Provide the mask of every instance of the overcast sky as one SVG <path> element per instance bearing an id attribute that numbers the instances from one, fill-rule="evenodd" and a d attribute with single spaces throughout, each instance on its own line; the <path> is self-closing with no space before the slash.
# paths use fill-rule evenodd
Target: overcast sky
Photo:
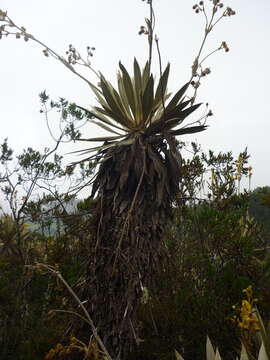
<path id="1" fill-rule="evenodd" d="M 270 0 L 230 0 L 223 5 L 230 6 L 237 12 L 237 16 L 226 18 L 219 24 L 209 39 L 205 53 L 214 50 L 225 39 L 230 49 L 229 53 L 221 52 L 207 60 L 206 65 L 211 68 L 211 74 L 205 78 L 199 90 L 198 101 L 208 102 L 214 114 L 209 120 L 210 129 L 191 138 L 201 143 L 204 150 L 211 149 L 218 151 L 233 151 L 235 156 L 247 146 L 251 157 L 250 163 L 254 168 L 252 187 L 270 185 L 269 147 L 270 127 L 269 89 L 270 79 L 269 67 L 270 41 Z M 148 5 L 140 0 L 52 0 L 0 0 L 0 9 L 7 10 L 9 15 L 17 24 L 25 26 L 27 30 L 62 55 L 71 43 L 83 53 L 87 45 L 96 47 L 95 55 L 92 63 L 94 68 L 103 72 L 106 77 L 114 81 L 119 60 L 129 68 L 135 55 L 141 64 L 147 59 L 147 39 L 138 35 L 139 26 L 144 24 L 144 17 L 148 15 Z M 8 136 L 10 145 L 18 152 L 28 146 L 40 149 L 52 144 L 40 109 L 38 94 L 45 89 L 53 98 L 64 97 L 71 101 L 86 107 L 94 103 L 94 98 L 88 86 L 54 59 L 43 57 L 41 48 L 30 41 L 26 43 L 22 40 L 5 38 L 0 41 L 0 68 L 1 90 L 0 102 L 1 140 Z M 203 17 L 194 13 L 192 6 L 195 2 L 188 0 L 153 0 L 156 16 L 156 32 L 159 38 L 162 55 L 163 67 L 169 61 L 171 65 L 170 89 L 175 90 L 185 83 L 190 77 L 191 65 L 202 39 L 203 31 Z M 97 134 L 96 128 L 90 126 L 86 131 L 88 136 Z M 78 144 L 71 147 L 63 149 L 63 153 L 78 148 Z M 89 80 L 97 81 L 90 72 Z"/>

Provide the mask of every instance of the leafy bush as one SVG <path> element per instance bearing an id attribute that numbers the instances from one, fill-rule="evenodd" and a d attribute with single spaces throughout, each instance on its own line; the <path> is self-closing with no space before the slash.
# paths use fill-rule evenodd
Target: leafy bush
<path id="1" fill-rule="evenodd" d="M 238 180 L 233 178 L 236 163 L 230 154 L 216 157 L 211 153 L 212 162 L 205 158 L 208 164 L 215 165 L 215 172 L 218 171 L 217 182 L 212 181 L 208 199 L 186 203 L 180 207 L 176 207 L 174 220 L 168 228 L 165 240 L 168 248 L 168 261 L 159 274 L 159 287 L 150 290 L 150 295 L 147 302 L 141 306 L 140 315 L 142 329 L 140 335 L 142 340 L 137 358 L 158 359 L 174 359 L 174 349 L 183 354 L 185 359 L 201 359 L 204 353 L 204 346 L 206 334 L 210 337 L 214 344 L 218 346 L 225 359 L 233 359 L 240 350 L 240 338 L 239 329 L 231 322 L 232 310 L 232 305 L 240 301 L 242 297 L 242 290 L 246 288 L 251 284 L 258 294 L 261 310 L 265 319 L 270 318 L 270 311 L 269 307 L 270 293 L 268 287 L 270 276 L 269 270 L 270 262 L 268 247 L 268 239 L 260 226 L 249 213 L 250 193 L 238 193 Z M 242 177 L 245 170 L 244 166 L 238 176 Z"/>
<path id="2" fill-rule="evenodd" d="M 70 309 L 69 298 L 62 286 L 46 274 L 38 273 L 32 270 L 31 266 L 25 265 L 25 258 L 28 264 L 33 264 L 37 262 L 47 262 L 58 267 L 70 284 L 75 284 L 79 278 L 86 252 L 83 241 L 78 244 L 78 237 L 63 234 L 59 237 L 47 237 L 39 233 L 32 232 L 24 226 L 20 229 L 24 242 L 20 248 L 16 240 L 18 229 L 10 216 L 0 217 L 0 240 L 1 244 L 0 253 L 0 321 L 1 325 L 0 332 L 0 357 L 7 360 L 12 359 L 25 360 L 42 359 L 50 348 L 61 339 L 69 319 L 65 314 L 52 318 L 49 314 L 52 309 Z"/>

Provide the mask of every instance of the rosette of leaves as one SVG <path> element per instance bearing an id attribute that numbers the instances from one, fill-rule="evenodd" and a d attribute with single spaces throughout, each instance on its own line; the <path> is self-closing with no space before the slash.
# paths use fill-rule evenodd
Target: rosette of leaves
<path id="1" fill-rule="evenodd" d="M 118 75 L 118 91 L 101 74 L 99 87 L 91 86 L 99 103 L 90 111 L 83 109 L 94 118 L 93 122 L 109 132 L 110 136 L 86 139 L 79 139 L 83 141 L 102 141 L 102 145 L 85 149 L 79 153 L 87 156 L 81 161 L 87 161 L 95 157 L 100 163 L 93 182 L 92 195 L 96 200 L 95 219 L 96 232 L 93 257 L 89 263 L 87 280 L 83 292 L 84 300 L 89 298 L 89 309 L 109 351 L 114 358 L 125 356 L 131 349 L 137 334 L 136 311 L 143 288 L 151 285 L 152 274 L 160 265 L 164 251 L 162 236 L 166 224 L 171 216 L 172 206 L 176 196 L 181 178 L 181 158 L 177 145 L 176 136 L 205 131 L 206 125 L 183 126 L 183 121 L 201 105 L 191 105 L 191 100 L 185 100 L 185 94 L 190 83 L 186 83 L 173 97 L 168 93 L 167 86 L 170 69 L 170 64 L 166 68 L 156 86 L 148 61 L 142 70 L 135 58 L 134 63 L 134 74 L 132 78 L 121 63 Z"/>

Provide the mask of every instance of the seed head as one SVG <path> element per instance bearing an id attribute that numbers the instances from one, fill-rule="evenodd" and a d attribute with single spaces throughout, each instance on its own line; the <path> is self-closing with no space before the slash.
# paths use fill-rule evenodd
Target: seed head
<path id="1" fill-rule="evenodd" d="M 205 76 L 211 73 L 211 72 L 210 68 L 206 68 L 202 71 L 201 76 Z"/>
<path id="2" fill-rule="evenodd" d="M 236 14 L 236 13 L 232 8 L 228 7 L 226 9 L 225 15 L 230 16 L 232 16 Z"/>
<path id="3" fill-rule="evenodd" d="M 221 48 L 224 48 L 225 52 L 228 52 L 229 50 L 229 48 L 226 42 L 227 41 L 223 41 L 221 45 Z"/>
<path id="4" fill-rule="evenodd" d="M 146 34 L 147 36 L 148 32 L 145 26 L 140 26 L 140 29 L 138 33 L 139 35 Z"/>
<path id="5" fill-rule="evenodd" d="M 44 49 L 43 52 L 44 56 L 49 57 L 49 54 L 47 49 Z"/>
<path id="6" fill-rule="evenodd" d="M 193 82 L 195 81 L 191 82 L 191 85 L 196 89 L 198 89 L 200 85 L 200 82 L 199 81 L 195 82 Z"/>
<path id="7" fill-rule="evenodd" d="M 5 20 L 7 13 L 8 12 L 5 12 L 0 9 L 0 21 L 1 21 Z"/>

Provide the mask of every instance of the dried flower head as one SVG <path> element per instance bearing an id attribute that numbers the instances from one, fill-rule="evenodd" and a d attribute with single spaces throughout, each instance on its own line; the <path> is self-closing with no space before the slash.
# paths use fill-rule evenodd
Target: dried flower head
<path id="1" fill-rule="evenodd" d="M 0 21 L 4 21 L 6 18 L 7 12 L 5 12 L 0 9 Z"/>
<path id="2" fill-rule="evenodd" d="M 191 84 L 194 88 L 195 89 L 199 88 L 200 84 L 200 82 L 198 81 L 194 82 L 196 81 L 192 81 Z"/>
<path id="3" fill-rule="evenodd" d="M 210 68 L 206 68 L 201 72 L 201 76 L 205 76 L 211 73 L 211 72 Z"/>
<path id="4" fill-rule="evenodd" d="M 225 16 L 232 16 L 236 14 L 236 13 L 232 8 L 228 7 L 227 7 L 225 12 L 224 15 Z"/>
<path id="5" fill-rule="evenodd" d="M 226 42 L 227 41 L 223 41 L 220 47 L 222 50 L 222 47 L 225 51 L 226 52 L 230 51 L 229 50 L 229 48 Z"/>
<path id="6" fill-rule="evenodd" d="M 96 47 L 93 47 L 87 46 L 87 55 L 91 57 L 93 57 L 94 53 L 93 55 L 93 51 L 97 50 L 94 48 Z"/>
<path id="7" fill-rule="evenodd" d="M 49 57 L 49 54 L 48 49 L 44 49 L 43 52 L 43 54 L 47 57 Z"/>
<path id="8" fill-rule="evenodd" d="M 148 35 L 149 33 L 145 26 L 140 26 L 140 30 L 139 30 L 138 34 L 141 35 L 143 34 Z"/>

